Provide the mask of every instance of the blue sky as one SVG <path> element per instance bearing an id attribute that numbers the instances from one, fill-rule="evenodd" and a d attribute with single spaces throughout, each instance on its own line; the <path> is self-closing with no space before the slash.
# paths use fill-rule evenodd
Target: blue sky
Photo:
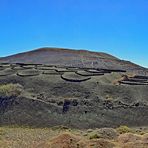
<path id="1" fill-rule="evenodd" d="M 80 49 L 87 49 L 97 51 L 106 52 L 114 55 L 122 59 L 129 60 L 144 66 L 148 67 L 148 0 L 0 0 L 0 56 L 4 56 L 41 47 L 47 46 L 52 47 L 62 47 Z"/>

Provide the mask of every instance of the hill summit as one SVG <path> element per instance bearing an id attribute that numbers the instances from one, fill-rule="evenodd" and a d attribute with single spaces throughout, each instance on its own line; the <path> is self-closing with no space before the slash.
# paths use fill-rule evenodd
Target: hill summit
<path id="1" fill-rule="evenodd" d="M 47 64 L 61 66 L 79 67 L 88 68 L 96 68 L 113 69 L 132 70 L 144 70 L 144 68 L 131 62 L 123 60 L 121 60 L 109 54 L 101 52 L 94 52 L 86 50 L 78 50 L 59 48 L 49 48 L 45 47 L 47 48 L 41 48 L 31 51 L 17 54 L 6 57 L 0 59 L 0 62 L 11 63 L 22 63 L 31 64 L 29 63 L 36 64 Z"/>

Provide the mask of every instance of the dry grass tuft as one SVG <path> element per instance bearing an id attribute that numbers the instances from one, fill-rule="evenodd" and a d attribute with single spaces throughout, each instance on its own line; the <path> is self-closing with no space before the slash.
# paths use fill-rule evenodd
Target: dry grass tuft
<path id="1" fill-rule="evenodd" d="M 0 85 L 0 96 L 3 97 L 11 97 L 11 96 L 15 97 L 20 95 L 23 89 L 23 87 L 19 84 L 15 84 L 9 83 L 11 84 L 6 84 Z"/>

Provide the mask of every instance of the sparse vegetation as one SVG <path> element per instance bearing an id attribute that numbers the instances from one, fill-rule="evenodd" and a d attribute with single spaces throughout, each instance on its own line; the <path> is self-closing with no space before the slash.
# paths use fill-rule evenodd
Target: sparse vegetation
<path id="1" fill-rule="evenodd" d="M 0 136 L 4 134 L 4 131 L 1 127 L 0 130 Z"/>
<path id="2" fill-rule="evenodd" d="M 0 96 L 3 97 L 9 97 L 14 96 L 15 97 L 21 94 L 21 93 L 23 89 L 23 87 L 19 84 L 15 84 L 9 83 L 11 84 L 6 84 L 0 85 Z"/>
<path id="3" fill-rule="evenodd" d="M 61 126 L 63 125 L 59 126 L 56 126 L 52 127 L 52 130 L 71 130 L 66 126 Z"/>
<path id="4" fill-rule="evenodd" d="M 57 104 L 58 106 L 62 106 L 63 105 L 63 101 L 58 101 Z"/>
<path id="5" fill-rule="evenodd" d="M 125 126 L 121 126 L 116 129 L 120 134 L 129 133 L 133 133 L 134 131 L 134 130 L 124 125 Z"/>
<path id="6" fill-rule="evenodd" d="M 114 100 L 112 96 L 111 95 L 107 95 L 105 96 L 106 100 L 111 101 L 113 101 Z"/>
<path id="7" fill-rule="evenodd" d="M 89 137 L 89 139 L 96 139 L 101 138 L 100 135 L 99 135 L 96 133 L 92 133 Z"/>
<path id="8" fill-rule="evenodd" d="M 48 128 L 42 128 L 20 127 L 11 127 L 3 126 L 5 127 L 0 127 L 0 147 L 5 148 L 9 147 L 12 148 L 20 148 L 25 147 L 23 148 L 33 147 L 31 148 L 40 147 L 46 148 L 48 147 L 52 148 L 71 147 L 75 147 L 84 148 L 89 146 L 98 147 L 108 148 L 115 147 L 123 147 L 132 143 L 134 148 L 136 143 L 140 145 L 139 147 L 144 147 L 146 148 L 148 145 L 146 141 L 147 139 L 147 134 L 141 136 L 141 135 L 130 133 L 124 134 L 120 134 L 117 138 L 111 139 L 100 137 L 92 128 L 91 131 L 92 131 L 91 136 L 84 136 L 84 132 L 88 132 L 84 130 L 72 129 L 67 129 L 67 127 L 57 126 L 58 127 Z M 102 129 L 97 129 L 100 130 Z"/>

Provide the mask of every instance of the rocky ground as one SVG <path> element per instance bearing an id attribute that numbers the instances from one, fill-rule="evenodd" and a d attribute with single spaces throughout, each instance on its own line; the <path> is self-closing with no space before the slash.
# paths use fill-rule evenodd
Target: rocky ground
<path id="1" fill-rule="evenodd" d="M 121 126 L 115 129 L 111 128 L 91 129 L 84 130 L 72 129 L 62 126 L 58 127 L 48 128 L 37 128 L 35 129 L 27 127 L 0 127 L 0 147 L 3 148 L 35 148 L 147 148 L 148 146 L 148 129 L 143 127 L 144 128 L 129 128 L 125 126 Z"/>
<path id="2" fill-rule="evenodd" d="M 108 127 L 116 127 L 120 125 L 137 126 L 146 126 L 148 123 L 148 98 L 147 100 L 148 92 L 148 76 L 138 75 L 124 71 L 124 70 L 99 69 L 71 67 L 60 67 L 51 65 L 25 64 L 1 64 L 0 79 L 0 98 L 0 125 L 25 125 L 40 127 L 49 127 L 59 125 L 63 125 L 76 128 L 81 128 Z M 16 86 L 15 91 L 10 89 L 12 85 Z M 22 90 L 19 94 L 17 89 Z M 4 86 L 5 90 L 2 90 Z"/>
<path id="3" fill-rule="evenodd" d="M 114 148 L 148 148 L 148 129 L 147 131 L 148 121 L 148 70 L 130 62 L 121 60 L 108 54 L 92 52 L 82 50 L 78 51 L 73 50 L 44 48 L 33 51 L 19 54 L 3 58 L 0 58 L 0 142 L 0 147 L 5 148 L 9 147 L 16 148 L 38 148 L 43 147 L 48 148 L 80 148 Z"/>

